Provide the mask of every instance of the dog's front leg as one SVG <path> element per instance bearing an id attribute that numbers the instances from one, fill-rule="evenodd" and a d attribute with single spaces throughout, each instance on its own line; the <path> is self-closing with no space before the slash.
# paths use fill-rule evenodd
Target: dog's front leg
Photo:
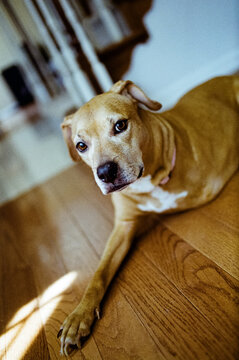
<path id="1" fill-rule="evenodd" d="M 81 338 L 82 338 L 90 334 L 90 329 L 95 317 L 99 318 L 99 309 L 100 303 L 112 279 L 128 251 L 130 247 L 137 228 L 137 221 L 121 221 L 123 220 L 117 222 L 108 241 L 97 270 L 87 288 L 80 303 L 76 308 L 65 320 L 58 334 L 59 338 L 61 335 L 61 353 L 67 355 L 73 346 L 81 347 Z"/>

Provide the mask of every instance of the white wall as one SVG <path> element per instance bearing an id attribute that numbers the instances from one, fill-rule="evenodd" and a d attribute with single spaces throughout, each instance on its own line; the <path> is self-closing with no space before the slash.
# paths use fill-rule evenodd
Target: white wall
<path id="1" fill-rule="evenodd" d="M 139 46 L 135 49 L 129 71 L 125 74 L 124 78 L 132 80 L 142 87 L 150 96 L 162 102 L 166 107 L 171 105 L 185 92 L 197 84 L 217 75 L 229 74 L 239 70 L 239 0 L 233 0 L 154 0 L 151 10 L 146 15 L 144 21 L 150 35 L 149 41 Z"/>

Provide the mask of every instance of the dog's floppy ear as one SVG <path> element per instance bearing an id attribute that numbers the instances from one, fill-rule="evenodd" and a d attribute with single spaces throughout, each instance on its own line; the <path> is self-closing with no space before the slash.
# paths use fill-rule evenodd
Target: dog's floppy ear
<path id="1" fill-rule="evenodd" d="M 78 153 L 72 140 L 72 119 L 74 114 L 73 114 L 65 117 L 63 122 L 61 125 L 62 130 L 64 139 L 68 147 L 69 153 L 73 161 L 79 161 L 80 159 L 80 157 Z"/>
<path id="2" fill-rule="evenodd" d="M 125 80 L 121 80 L 119 81 L 113 85 L 110 91 L 124 95 L 145 106 L 149 109 L 154 111 L 159 110 L 162 106 L 159 102 L 151 100 L 141 89 L 132 82 L 128 80 L 124 81 Z"/>

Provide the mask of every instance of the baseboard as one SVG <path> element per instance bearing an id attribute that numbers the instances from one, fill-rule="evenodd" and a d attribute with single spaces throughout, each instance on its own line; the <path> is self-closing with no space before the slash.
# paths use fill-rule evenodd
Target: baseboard
<path id="1" fill-rule="evenodd" d="M 239 71 L 239 66 L 239 49 L 238 49 L 221 57 L 214 61 L 209 62 L 207 65 L 197 69 L 192 73 L 171 84 L 153 96 L 154 98 L 163 103 L 163 110 L 164 110 L 174 105 L 177 100 L 185 93 L 202 82 L 206 81 L 211 78 L 218 76 L 225 75 L 229 75 Z"/>

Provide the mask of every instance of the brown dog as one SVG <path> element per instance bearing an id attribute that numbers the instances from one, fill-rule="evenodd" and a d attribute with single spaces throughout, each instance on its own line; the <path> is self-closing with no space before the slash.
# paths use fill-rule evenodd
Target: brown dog
<path id="1" fill-rule="evenodd" d="M 62 124 L 63 133 L 73 159 L 77 162 L 81 158 L 92 168 L 95 179 L 101 190 L 105 194 L 111 193 L 115 209 L 115 226 L 107 244 L 98 268 L 79 305 L 65 320 L 59 333 L 61 337 L 61 352 L 67 355 L 72 344 L 80 347 L 80 339 L 89 334 L 94 318 L 99 316 L 99 306 L 109 284 L 131 245 L 133 238 L 143 231 L 142 216 L 151 212 L 162 213 L 169 213 L 197 207 L 213 199 L 220 191 L 238 167 L 239 161 L 239 77 L 222 77 L 213 79 L 187 93 L 172 110 L 161 113 L 157 113 L 143 109 L 141 105 L 153 111 L 160 109 L 161 105 L 150 99 L 135 85 L 129 81 L 118 81 L 108 93 L 97 96 L 83 106 L 75 113 L 67 117 Z"/>

